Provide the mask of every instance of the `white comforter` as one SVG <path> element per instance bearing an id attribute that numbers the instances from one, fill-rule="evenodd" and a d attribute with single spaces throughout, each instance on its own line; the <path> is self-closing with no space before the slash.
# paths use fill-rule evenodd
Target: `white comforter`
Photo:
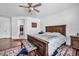
<path id="1" fill-rule="evenodd" d="M 32 34 L 32 36 L 34 36 L 40 38 L 48 42 L 49 42 L 48 47 L 48 55 L 51 56 L 57 48 L 61 46 L 65 41 L 66 43 L 66 37 L 65 36 L 61 34 L 56 32 L 52 33 L 48 32 L 43 33 L 45 34 L 34 34 L 36 35 Z"/>

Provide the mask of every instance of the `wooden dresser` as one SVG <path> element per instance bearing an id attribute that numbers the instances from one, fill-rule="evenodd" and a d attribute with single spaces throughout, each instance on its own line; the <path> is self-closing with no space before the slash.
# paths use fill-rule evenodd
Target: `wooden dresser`
<path id="1" fill-rule="evenodd" d="M 76 52 L 79 57 L 79 37 L 77 36 L 71 36 L 71 47 L 75 49 L 76 49 L 77 52 Z"/>
<path id="2" fill-rule="evenodd" d="M 75 36 L 71 36 L 71 44 L 72 48 L 79 49 L 79 37 Z"/>

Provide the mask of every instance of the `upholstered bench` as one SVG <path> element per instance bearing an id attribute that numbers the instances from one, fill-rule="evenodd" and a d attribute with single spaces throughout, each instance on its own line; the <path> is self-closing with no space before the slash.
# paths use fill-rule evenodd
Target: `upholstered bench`
<path id="1" fill-rule="evenodd" d="M 31 56 L 35 56 L 36 55 L 36 51 L 37 47 L 32 44 L 28 41 L 24 40 L 23 42 L 24 46 L 28 52 L 28 55 Z"/>

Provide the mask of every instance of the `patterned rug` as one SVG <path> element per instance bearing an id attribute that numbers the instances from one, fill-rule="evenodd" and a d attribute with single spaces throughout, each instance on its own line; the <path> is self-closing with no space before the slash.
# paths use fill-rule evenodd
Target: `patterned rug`
<path id="1" fill-rule="evenodd" d="M 58 51 L 59 51 L 59 55 L 57 56 L 76 56 L 76 50 L 67 46 L 63 46 L 59 48 Z"/>

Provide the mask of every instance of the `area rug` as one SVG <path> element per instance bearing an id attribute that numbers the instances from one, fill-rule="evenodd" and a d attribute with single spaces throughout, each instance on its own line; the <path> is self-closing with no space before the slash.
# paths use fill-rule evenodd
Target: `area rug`
<path id="1" fill-rule="evenodd" d="M 60 54 L 59 56 L 76 56 L 76 50 L 70 47 L 66 46 L 63 46 L 58 49 L 58 50 Z"/>

